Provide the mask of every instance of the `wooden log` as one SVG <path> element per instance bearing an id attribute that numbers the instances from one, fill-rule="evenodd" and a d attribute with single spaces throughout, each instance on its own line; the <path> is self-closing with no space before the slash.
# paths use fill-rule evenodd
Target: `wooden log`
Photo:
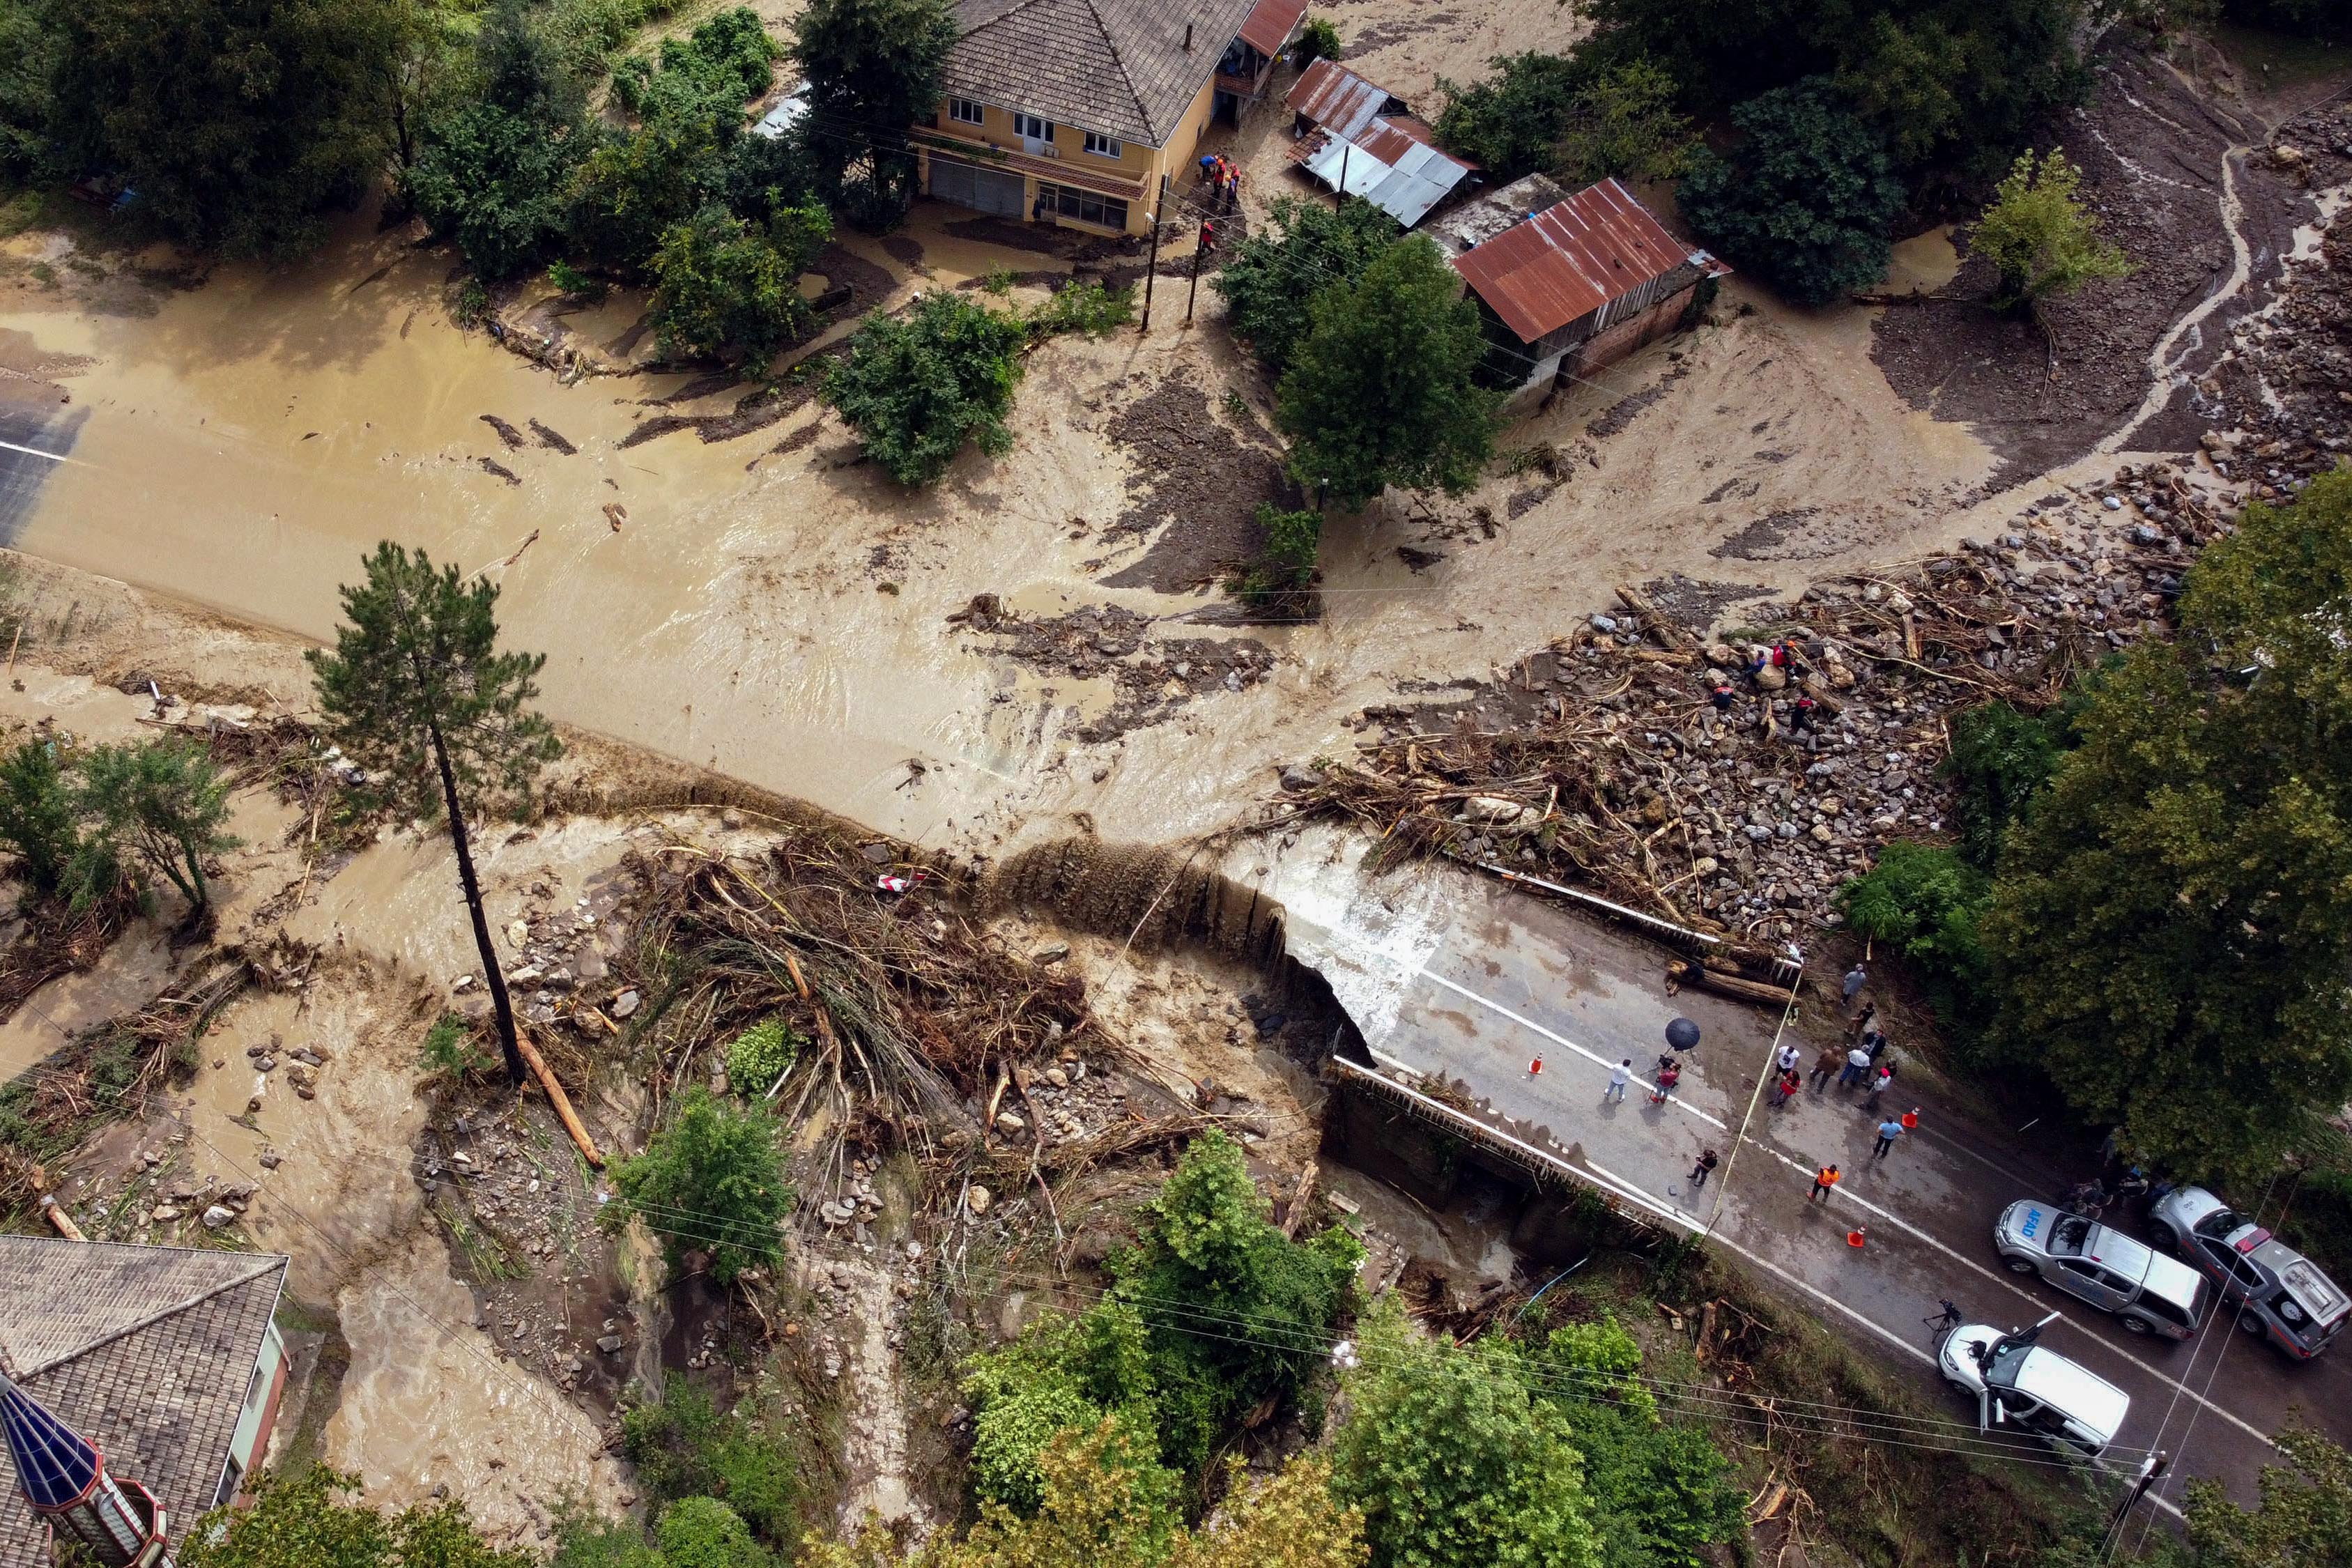
<path id="1" fill-rule="evenodd" d="M 1698 986 L 1729 995 L 1774 1006 L 1784 1006 L 1791 1001 L 1791 991 L 1788 988 L 1721 973 L 1699 964 L 1675 959 L 1668 963 L 1668 977 L 1681 984 Z"/>
<path id="2" fill-rule="evenodd" d="M 78 1242 L 86 1241 L 87 1237 L 53 1195 L 44 1194 L 41 1200 L 42 1208 L 52 1226 L 65 1238 Z"/>
<path id="3" fill-rule="evenodd" d="M 1295 1238 L 1315 1190 L 1319 1172 L 1318 1163 L 1310 1159 L 1301 1174 L 1296 1191 L 1290 1199 L 1281 1227 L 1285 1238 Z"/>
<path id="4" fill-rule="evenodd" d="M 519 1052 L 540 1082 L 558 1117 L 592 1168 L 603 1169 L 605 1163 L 596 1145 L 580 1121 L 560 1082 L 536 1049 L 528 1034 L 518 1032 Z"/>
<path id="5" fill-rule="evenodd" d="M 1619 584 L 1614 590 L 1621 602 L 1643 621 L 1645 630 L 1669 650 L 1685 652 L 1696 645 L 1682 629 L 1663 614 L 1640 592 L 1629 584 Z"/>

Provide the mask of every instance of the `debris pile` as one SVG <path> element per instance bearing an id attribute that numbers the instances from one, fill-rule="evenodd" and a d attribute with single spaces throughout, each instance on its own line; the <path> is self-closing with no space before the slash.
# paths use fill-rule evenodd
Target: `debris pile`
<path id="1" fill-rule="evenodd" d="M 950 617 L 950 623 L 1011 640 L 998 649 L 1043 674 L 1075 679 L 1110 679 L 1115 689 L 1109 709 L 1075 731 L 1076 740 L 1088 743 L 1110 740 L 1129 731 L 1163 721 L 1188 701 L 1220 691 L 1241 692 L 1273 677 L 1274 652 L 1253 638 L 1146 638 L 1153 620 L 1119 605 L 1091 605 L 1055 617 L 1030 618 L 1004 609 L 995 595 L 983 594 Z M 1002 703 L 1018 700 L 1013 691 L 1000 691 L 992 700 Z"/>
<path id="2" fill-rule="evenodd" d="M 2028 506 L 2000 537 L 1907 564 L 1815 583 L 1792 605 L 1751 607 L 1750 624 L 1715 635 L 1659 608 L 1647 593 L 1621 587 L 1622 613 L 1600 614 L 1462 700 L 1368 708 L 1354 725 L 1383 731 L 1357 744 L 1358 755 L 1284 768 L 1269 828 L 1317 815 L 1346 815 L 1381 837 L 1386 856 L 1434 851 L 1538 876 L 1563 876 L 1706 933 L 1767 945 L 1834 921 L 1832 897 L 1888 838 L 1930 837 L 1941 831 L 1949 800 L 1937 772 L 1948 746 L 1948 714 L 1995 699 L 2036 710 L 2056 700 L 2078 673 L 2140 637 L 2162 634 L 2194 550 L 2223 528 L 2174 462 L 2117 469 L 2111 487 L 2054 492 Z"/>

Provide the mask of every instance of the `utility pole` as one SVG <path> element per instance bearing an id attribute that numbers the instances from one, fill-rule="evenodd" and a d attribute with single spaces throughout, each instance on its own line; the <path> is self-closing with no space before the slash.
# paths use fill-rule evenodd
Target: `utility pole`
<path id="1" fill-rule="evenodd" d="M 1213 231 L 1210 220 L 1204 217 L 1201 220 L 1199 236 L 1192 261 L 1189 284 L 1185 325 L 1190 326 L 1192 322 L 1198 279 L 1203 258 L 1209 247 Z"/>
<path id="2" fill-rule="evenodd" d="M 1346 193 L 1345 186 L 1349 157 L 1352 143 L 1343 139 L 1343 150 L 1338 183 L 1335 188 L 1335 212 L 1343 208 Z"/>
<path id="3" fill-rule="evenodd" d="M 1722 1213 L 1740 1148 L 1748 1139 L 1748 1131 L 1767 1078 L 1776 1076 L 1776 1063 L 1780 1043 L 1798 1005 L 1803 977 L 1801 963 L 1791 981 L 1780 1020 L 1768 1048 L 1768 1054 L 1738 1127 L 1734 1131 L 1714 1205 L 1700 1238 L 1710 1237 Z"/>
<path id="4" fill-rule="evenodd" d="M 1160 236 L 1161 220 L 1168 184 L 1168 177 L 1163 173 L 1155 205 L 1151 242 L 1147 274 L 1146 296 L 1139 329 L 1139 335 L 1148 335 Z"/>
<path id="5" fill-rule="evenodd" d="M 2118 1545 L 2126 1521 L 2137 1501 L 2150 1490 L 2157 1479 L 2164 1474 L 2168 1465 L 2168 1454 L 2157 1449 L 2147 1455 L 2113 1513 L 2108 1528 L 2102 1539 L 2095 1561 L 2105 1561 L 2111 1549 Z"/>

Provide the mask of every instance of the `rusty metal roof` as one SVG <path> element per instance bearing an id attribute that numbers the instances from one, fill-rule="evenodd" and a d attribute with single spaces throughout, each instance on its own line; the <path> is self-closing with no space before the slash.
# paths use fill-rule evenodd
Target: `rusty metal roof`
<path id="1" fill-rule="evenodd" d="M 1291 110 L 1343 137 L 1353 139 L 1378 115 L 1407 113 L 1406 106 L 1387 89 L 1371 82 L 1329 59 L 1318 59 L 1307 69 L 1286 100 Z"/>
<path id="2" fill-rule="evenodd" d="M 1612 178 L 1580 191 L 1455 257 L 1453 263 L 1471 288 L 1522 342 L 1533 342 L 1648 282 L 1690 262 L 1718 273 L 1728 270 L 1705 251 L 1689 251 L 1615 180 Z"/>
<path id="3" fill-rule="evenodd" d="M 1309 0 L 1260 0 L 1242 24 L 1239 37 L 1262 55 L 1272 58 L 1288 43 L 1303 19 Z"/>

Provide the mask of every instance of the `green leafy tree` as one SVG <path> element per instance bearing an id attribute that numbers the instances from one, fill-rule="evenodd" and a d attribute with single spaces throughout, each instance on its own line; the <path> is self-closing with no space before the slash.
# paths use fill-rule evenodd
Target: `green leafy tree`
<path id="1" fill-rule="evenodd" d="M 1551 172 L 1579 186 L 1612 177 L 1654 180 L 1672 179 L 1685 172 L 1697 142 L 1690 121 L 1677 110 L 1678 86 L 1661 68 L 1643 58 L 1602 69 L 1572 100 L 1549 156 Z"/>
<path id="2" fill-rule="evenodd" d="M 562 237 L 569 188 L 575 167 L 595 140 L 586 132 L 586 93 L 553 43 L 532 23 L 520 0 L 503 0 L 485 21 L 476 41 L 472 72 L 464 88 L 424 117 L 417 156 L 404 174 L 404 187 L 419 214 L 437 236 L 454 243 L 478 274 L 491 280 L 519 276 L 550 255 Z"/>
<path id="3" fill-rule="evenodd" d="M 709 1278 L 720 1285 L 730 1284 L 746 1269 L 781 1257 L 778 1227 L 794 1200 L 776 1143 L 774 1121 L 762 1103 L 739 1108 L 696 1087 L 680 1095 L 669 1124 L 651 1137 L 644 1154 L 615 1165 L 613 1179 L 618 1196 L 603 1213 L 606 1222 L 617 1225 L 636 1215 L 666 1241 L 674 1266 L 691 1249 L 708 1254 Z"/>
<path id="4" fill-rule="evenodd" d="M 683 1498 L 663 1510 L 655 1534 L 666 1568 L 767 1568 L 772 1559 L 752 1538 L 747 1523 L 726 1503 L 708 1495 Z"/>
<path id="5" fill-rule="evenodd" d="M 1556 148 L 1569 131 L 1580 99 L 1600 71 L 1595 60 L 1530 51 L 1489 59 L 1492 76 L 1465 87 L 1443 79 L 1436 85 L 1444 100 L 1433 127 L 1443 146 L 1478 163 L 1492 181 L 1504 182 L 1550 167 Z"/>
<path id="6" fill-rule="evenodd" d="M 807 79 L 812 120 L 825 132 L 811 140 L 810 152 L 830 205 L 857 226 L 880 231 L 901 220 L 915 193 L 917 162 L 905 129 L 936 118 L 948 53 L 958 39 L 959 28 L 946 0 L 812 0 L 795 21 L 792 53 Z"/>
<path id="7" fill-rule="evenodd" d="M 21 743 L 0 763 L 0 837 L 16 855 L 16 872 L 33 899 L 49 899 L 68 890 L 68 877 L 83 845 L 72 789 L 57 759 L 55 742 L 37 740 Z"/>
<path id="8" fill-rule="evenodd" d="M 1354 1409 L 1332 1445 L 1333 1492 L 1362 1510 L 1374 1568 L 1598 1568 L 1600 1554 L 1585 1489 L 1583 1462 L 1573 1445 L 1569 1422 L 1550 1403 L 1529 1399 L 1526 1368 L 1515 1348 L 1496 1335 L 1462 1348 L 1422 1335 L 1391 1296 L 1383 1296 L 1360 1323 L 1360 1363 L 1342 1377 Z"/>
<path id="9" fill-rule="evenodd" d="M 1741 139 L 1727 157 L 1702 151 L 1677 196 L 1684 213 L 1702 238 L 1744 269 L 1764 279 L 1802 304 L 1818 305 L 1877 282 L 1887 269 L 1891 227 L 1906 201 L 1878 134 L 1843 107 L 1828 82 L 1813 79 L 1743 102 L 1731 114 Z"/>
<path id="10" fill-rule="evenodd" d="M 46 0 L 0 0 L 0 181 L 26 182 L 51 171 L 52 87 L 58 34 Z"/>
<path id="11" fill-rule="evenodd" d="M 1044 1453 L 1060 1434 L 1093 1428 L 1115 1415 L 1126 1434 L 1156 1446 L 1158 1415 L 1147 1331 L 1134 1306 L 1114 1299 L 1103 1301 L 1079 1319 L 1049 1312 L 1032 1321 L 1013 1343 L 973 1359 L 961 1387 L 975 1409 L 971 1472 L 974 1495 L 1025 1514 L 1036 1511 L 1046 1491 Z"/>
<path id="12" fill-rule="evenodd" d="M 926 484 L 937 479 L 969 441 L 992 458 L 1010 452 L 1013 439 L 1005 423 L 1021 374 L 1020 352 L 1028 339 L 1022 321 L 943 289 L 927 294 L 903 319 L 878 312 L 868 316 L 825 378 L 822 395 L 858 436 L 865 452 L 900 485 Z"/>
<path id="13" fill-rule="evenodd" d="M 1211 284 L 1227 301 L 1227 326 L 1271 370 L 1279 373 L 1288 365 L 1296 349 L 1312 329 L 1312 303 L 1325 289 L 1353 283 L 1400 233 L 1393 220 L 1366 202 L 1345 202 L 1335 209 L 1279 195 L 1271 202 L 1267 226 L 1254 229 L 1234 247 Z"/>
<path id="14" fill-rule="evenodd" d="M 92 824 L 92 834 L 115 863 L 140 865 L 171 881 L 196 913 L 209 908 L 209 889 L 203 861 L 242 842 L 227 831 L 229 782 L 199 747 L 169 742 L 98 746 L 82 760 L 76 805 Z"/>
<path id="15" fill-rule="evenodd" d="M 1328 289 L 1315 300 L 1312 329 L 1277 389 L 1276 423 L 1295 440 L 1292 467 L 1304 482 L 1328 484 L 1333 499 L 1348 510 L 1359 510 L 1388 486 L 1464 494 L 1492 451 L 1498 398 L 1473 380 L 1488 353 L 1476 307 L 1460 294 L 1459 279 L 1432 240 L 1416 236 L 1398 241 L 1373 261 L 1353 285 Z"/>
<path id="16" fill-rule="evenodd" d="M 2196 1568 L 2332 1568 L 2352 1560 L 2352 1454 L 2308 1426 L 2294 1421 L 2277 1433 L 2276 1445 L 2286 1463 L 2263 1466 L 2259 1479 L 2260 1505 L 2246 1510 L 2231 1500 L 2222 1484 L 2210 1479 L 2192 1480 L 2185 1490 L 2187 1528 Z"/>
<path id="17" fill-rule="evenodd" d="M 58 6 L 50 127 L 68 166 L 118 172 L 138 191 L 142 206 L 171 232 L 197 246 L 235 254 L 282 255 L 310 247 L 323 236 L 326 209 L 355 202 L 394 150 L 390 94 L 421 40 L 415 30 L 426 11 L 406 0 L 79 0 Z"/>
<path id="18" fill-rule="evenodd" d="M 2028 716 L 2005 702 L 1993 701 L 1962 712 L 1950 722 L 1950 750 L 1941 770 L 1958 792 L 1953 814 L 1962 857 L 1973 867 L 1990 873 L 1996 864 L 2002 835 L 2010 824 L 2021 819 L 2054 772 L 2063 754 L 2067 721 L 2063 710 L 2045 717 Z"/>
<path id="19" fill-rule="evenodd" d="M 736 102 L 689 77 L 660 72 L 646 87 L 641 99 L 640 121 L 634 129 L 605 133 L 580 164 L 572 181 L 567 221 L 570 240 L 581 252 L 603 264 L 635 273 L 647 268 L 668 231 L 690 221 L 724 185 L 731 146 L 740 137 L 742 116 Z"/>
<path id="20" fill-rule="evenodd" d="M 2352 469 L 2316 479 L 2291 508 L 2249 507 L 2236 533 L 2210 546 L 2188 576 L 2178 641 L 2137 644 L 2074 714 L 2081 744 L 2066 757 L 2028 820 L 2011 828 L 1984 930 L 2001 986 L 2000 1032 L 2012 1050 L 2035 1053 L 2080 1114 L 2116 1123 L 2136 1153 L 2193 1175 L 2266 1173 L 2303 1133 L 2305 1117 L 2334 1112 L 2352 1091 L 2352 646 L 2341 630 L 2342 605 L 2352 599 Z"/>
<path id="21" fill-rule="evenodd" d="M 715 204 L 665 234 L 649 267 L 656 290 L 651 315 L 664 353 L 722 358 L 745 363 L 762 374 L 779 349 L 806 328 L 812 313 L 796 283 L 807 262 L 831 236 L 830 217 L 820 205 L 785 209 L 767 229 L 759 229 Z"/>
<path id="22" fill-rule="evenodd" d="M 1948 848 L 1900 840 L 1886 844 L 1871 871 L 1843 885 L 1834 902 L 1852 931 L 1884 943 L 1939 976 L 1944 985 L 1965 992 L 1981 989 L 1986 980 L 1986 960 L 1977 929 L 1990 896 L 1990 879 Z"/>
<path id="23" fill-rule="evenodd" d="M 223 1505 L 197 1519 L 178 1537 L 177 1556 L 189 1568 L 533 1568 L 539 1559 L 524 1549 L 492 1547 L 476 1529 L 463 1502 L 455 1499 L 387 1514 L 344 1497 L 356 1497 L 361 1487 L 356 1476 L 315 1465 L 297 1472 L 258 1471 L 249 1478 L 250 1506 Z"/>
<path id="24" fill-rule="evenodd" d="M 454 564 L 436 568 L 425 553 L 385 541 L 365 560 L 366 580 L 341 590 L 346 625 L 338 628 L 335 649 L 308 653 L 327 734 L 369 778 L 369 789 L 387 803 L 426 821 L 446 816 L 510 1082 L 520 1086 L 524 1075 L 510 1004 L 486 914 L 467 826 L 468 815 L 526 795 L 540 768 L 562 753 L 548 721 L 530 710 L 544 656 L 498 651 L 495 607 L 499 589 L 483 579 L 463 580 Z"/>
<path id="25" fill-rule="evenodd" d="M 1320 16 L 1309 16 L 1304 19 L 1297 42 L 1293 47 L 1294 63 L 1302 71 L 1318 59 L 1339 59 L 1341 55 L 1341 41 L 1336 26 L 1329 19 Z"/>
<path id="26" fill-rule="evenodd" d="M 2042 299 L 2075 291 L 2091 281 L 2125 277 L 2134 269 L 2118 247 L 2100 237 L 2096 219 L 2084 209 L 2077 195 L 2082 171 L 2053 147 L 2037 162 L 2031 149 L 2021 154 L 1969 237 L 1970 253 L 1991 261 L 2000 277 L 1999 301 L 2003 307 L 2032 312 Z"/>

